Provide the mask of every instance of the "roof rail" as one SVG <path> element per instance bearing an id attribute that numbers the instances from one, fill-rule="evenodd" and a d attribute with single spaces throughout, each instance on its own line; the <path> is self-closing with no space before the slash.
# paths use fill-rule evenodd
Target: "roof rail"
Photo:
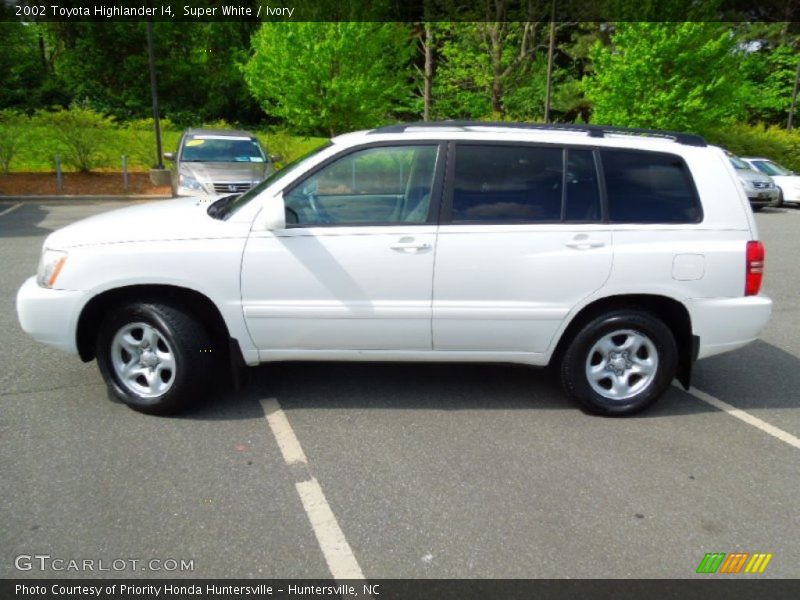
<path id="1" fill-rule="evenodd" d="M 701 136 L 689 133 L 653 129 L 633 128 L 598 125 L 557 123 L 549 124 L 536 123 L 473 121 L 467 120 L 452 120 L 450 121 L 415 122 L 384 126 L 371 130 L 368 134 L 402 133 L 411 128 L 453 128 L 467 130 L 471 128 L 500 128 L 534 130 L 547 130 L 585 132 L 591 137 L 603 137 L 607 134 L 635 135 L 671 139 L 680 144 L 703 147 L 707 146 L 706 140 Z"/>

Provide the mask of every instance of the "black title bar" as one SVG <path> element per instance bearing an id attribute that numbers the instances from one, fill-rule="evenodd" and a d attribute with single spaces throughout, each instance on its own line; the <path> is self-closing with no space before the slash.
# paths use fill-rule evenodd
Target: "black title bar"
<path id="1" fill-rule="evenodd" d="M 391 600 L 556 600 L 567 599 L 638 600 L 649 598 L 684 600 L 795 599 L 800 597 L 800 581 L 752 578 L 724 578 L 707 574 L 701 578 L 677 580 L 448 580 L 378 580 L 356 581 L 308 580 L 233 580 L 185 579 L 176 580 L 114 579 L 102 580 L 54 579 L 0 580 L 0 597 L 4 600 L 85 600 L 89 599 L 108 600 L 222 600 L 255 599 L 308 600 L 324 598 Z"/>
<path id="2" fill-rule="evenodd" d="M 557 22 L 654 21 L 768 21 L 783 22 L 800 21 L 800 4 L 795 0 L 643 0 L 482 0 L 165 0 L 161 1 L 143 0 L 0 0 L 0 21 L 139 21 L 144 20 L 194 22 L 223 21 L 366 21 L 389 22 L 458 21 L 549 21 L 554 13 Z"/>

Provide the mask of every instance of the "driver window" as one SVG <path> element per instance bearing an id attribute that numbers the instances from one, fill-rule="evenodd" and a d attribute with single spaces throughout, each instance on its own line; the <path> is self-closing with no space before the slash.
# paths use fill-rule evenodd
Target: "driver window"
<path id="1" fill-rule="evenodd" d="M 406 145 L 394 147 L 374 147 L 354 152 L 328 165 L 296 186 L 284 196 L 287 226 L 304 226 L 334 224 L 368 224 L 424 223 L 427 219 L 438 152 L 438 145 Z"/>

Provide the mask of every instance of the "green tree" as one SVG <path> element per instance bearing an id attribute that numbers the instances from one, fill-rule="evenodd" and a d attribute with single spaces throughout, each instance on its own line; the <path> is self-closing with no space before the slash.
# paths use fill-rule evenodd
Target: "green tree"
<path id="1" fill-rule="evenodd" d="M 64 105 L 69 102 L 70 97 L 63 89 L 63 85 L 53 73 L 47 46 L 48 31 L 40 23 L 0 22 L 0 91 L 0 109 L 13 108 L 30 112 L 38 108 L 44 108 L 54 105 Z"/>
<path id="2" fill-rule="evenodd" d="M 739 71 L 741 53 L 736 51 L 736 39 L 724 24 L 710 22 L 657 23 L 631 22 L 617 24 L 610 47 L 597 42 L 591 52 L 594 72 L 584 80 L 586 93 L 593 106 L 592 121 L 599 123 L 617 125 L 703 131 L 709 127 L 734 121 L 742 115 L 744 98 L 747 88 Z"/>
<path id="3" fill-rule="evenodd" d="M 331 135 L 353 129 L 372 127 L 407 109 L 412 99 L 411 82 L 411 62 L 414 50 L 408 26 L 391 23 L 343 22 L 310 22 L 276 23 L 266 22 L 252 38 L 253 55 L 243 68 L 245 79 L 252 93 L 267 113 L 283 120 L 286 125 L 306 134 L 323 133 Z"/>
<path id="4" fill-rule="evenodd" d="M 778 124 L 785 124 L 791 102 L 800 55 L 797 48 L 792 45 L 782 45 L 772 49 L 762 47 L 747 53 L 745 58 L 742 73 L 749 83 L 751 91 L 745 99 L 751 122 L 762 121 Z M 800 39 L 797 46 L 800 47 Z"/>
<path id="5" fill-rule="evenodd" d="M 439 50 L 440 58 L 434 83 L 434 114 L 440 117 L 453 118 L 513 117 L 538 116 L 543 110 L 533 107 L 537 102 L 543 107 L 546 60 L 538 54 L 546 49 L 546 24 L 542 22 L 487 21 L 483 22 L 457 22 L 436 24 L 442 41 Z M 536 91 L 535 98 L 530 97 L 531 89 Z"/>
<path id="6" fill-rule="evenodd" d="M 232 122 L 254 123 L 263 119 L 263 114 L 247 90 L 242 74 L 235 64 L 247 61 L 250 37 L 257 27 L 256 23 L 242 22 L 179 23 L 159 21 L 154 23 L 154 40 L 159 97 L 162 113 L 181 126 L 196 125 L 201 122 L 222 119 Z M 145 22 L 66 22 L 49 24 L 55 41 L 55 69 L 63 79 L 72 97 L 100 112 L 125 120 L 152 117 L 152 108 Z"/>

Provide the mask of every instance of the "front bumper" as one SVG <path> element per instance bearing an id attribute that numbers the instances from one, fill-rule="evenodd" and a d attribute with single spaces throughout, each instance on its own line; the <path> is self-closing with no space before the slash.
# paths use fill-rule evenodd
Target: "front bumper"
<path id="1" fill-rule="evenodd" d="M 84 292 L 42 288 L 36 282 L 36 277 L 30 277 L 19 289 L 16 300 L 17 315 L 22 329 L 35 340 L 68 352 L 77 353 L 76 329 L 79 312 L 84 302 Z"/>
<path id="2" fill-rule="evenodd" d="M 746 189 L 746 193 L 751 205 L 758 206 L 778 206 L 780 203 L 780 193 L 778 187 L 773 187 L 772 189 L 762 190 L 756 190 Z"/>
<path id="3" fill-rule="evenodd" d="M 694 328 L 694 334 L 701 339 L 697 358 L 703 358 L 740 348 L 755 340 L 766 325 L 771 315 L 773 302 L 768 296 L 759 295 L 745 297 L 729 298 L 691 299 L 686 303 Z"/>

